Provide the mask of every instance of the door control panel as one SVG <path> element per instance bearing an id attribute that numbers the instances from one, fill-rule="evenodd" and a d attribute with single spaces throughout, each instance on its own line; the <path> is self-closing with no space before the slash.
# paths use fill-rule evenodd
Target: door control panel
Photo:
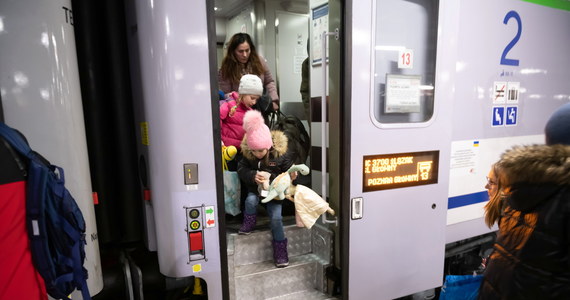
<path id="1" fill-rule="evenodd" d="M 188 247 L 189 261 L 201 260 L 205 258 L 204 237 L 203 225 L 204 223 L 204 215 L 202 210 L 203 206 L 193 207 L 185 208 L 187 223 L 187 228 L 186 228 L 188 240 Z"/>

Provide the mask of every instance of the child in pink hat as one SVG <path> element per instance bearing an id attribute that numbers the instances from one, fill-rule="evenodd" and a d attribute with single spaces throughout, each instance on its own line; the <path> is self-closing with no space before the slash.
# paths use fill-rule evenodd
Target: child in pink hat
<path id="1" fill-rule="evenodd" d="M 282 131 L 270 131 L 266 125 L 260 111 L 252 110 L 245 113 L 243 124 L 245 135 L 242 141 L 241 146 L 243 157 L 238 164 L 238 174 L 248 192 L 245 201 L 244 220 L 238 234 L 249 234 L 255 229 L 257 206 L 261 200 L 258 190 L 258 184 L 264 183 L 265 177 L 258 173 L 262 171 L 270 173 L 270 181 L 282 173 L 287 171 L 293 164 L 293 160 L 287 151 L 288 140 Z M 282 218 L 282 201 L 269 201 L 266 208 L 270 221 L 270 226 L 273 238 L 273 250 L 274 262 L 277 267 L 284 267 L 288 265 L 287 240 L 284 233 Z M 296 174 L 291 174 L 291 178 L 295 180 Z"/>

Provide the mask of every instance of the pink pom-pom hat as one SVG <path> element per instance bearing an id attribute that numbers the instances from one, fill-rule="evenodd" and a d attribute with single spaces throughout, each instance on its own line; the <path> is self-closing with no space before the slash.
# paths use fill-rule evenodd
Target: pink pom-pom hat
<path id="1" fill-rule="evenodd" d="M 271 133 L 268 127 L 265 125 L 263 117 L 259 111 L 255 110 L 250 110 L 246 112 L 243 121 L 243 127 L 246 133 L 245 135 L 247 144 L 250 149 L 255 150 L 269 149 L 273 146 Z"/>

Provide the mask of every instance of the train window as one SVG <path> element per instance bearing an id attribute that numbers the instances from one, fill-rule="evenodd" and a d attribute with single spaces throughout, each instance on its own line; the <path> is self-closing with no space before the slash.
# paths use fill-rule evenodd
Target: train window
<path id="1" fill-rule="evenodd" d="M 434 100 L 437 30 L 439 1 L 422 1 L 388 0 L 386 1 L 373 1 L 373 10 L 376 14 L 374 27 L 372 31 L 374 36 L 373 67 L 373 82 L 370 113 L 375 124 L 380 127 L 394 127 L 427 126 L 434 113 Z"/>

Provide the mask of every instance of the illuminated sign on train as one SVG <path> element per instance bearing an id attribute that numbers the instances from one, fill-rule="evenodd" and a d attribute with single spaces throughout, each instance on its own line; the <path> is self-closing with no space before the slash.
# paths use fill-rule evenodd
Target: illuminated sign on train
<path id="1" fill-rule="evenodd" d="M 400 153 L 392 154 L 363 156 L 363 191 L 365 192 L 406 187 L 422 185 L 433 184 L 438 182 L 438 173 L 439 151 L 426 151 L 422 152 Z"/>

